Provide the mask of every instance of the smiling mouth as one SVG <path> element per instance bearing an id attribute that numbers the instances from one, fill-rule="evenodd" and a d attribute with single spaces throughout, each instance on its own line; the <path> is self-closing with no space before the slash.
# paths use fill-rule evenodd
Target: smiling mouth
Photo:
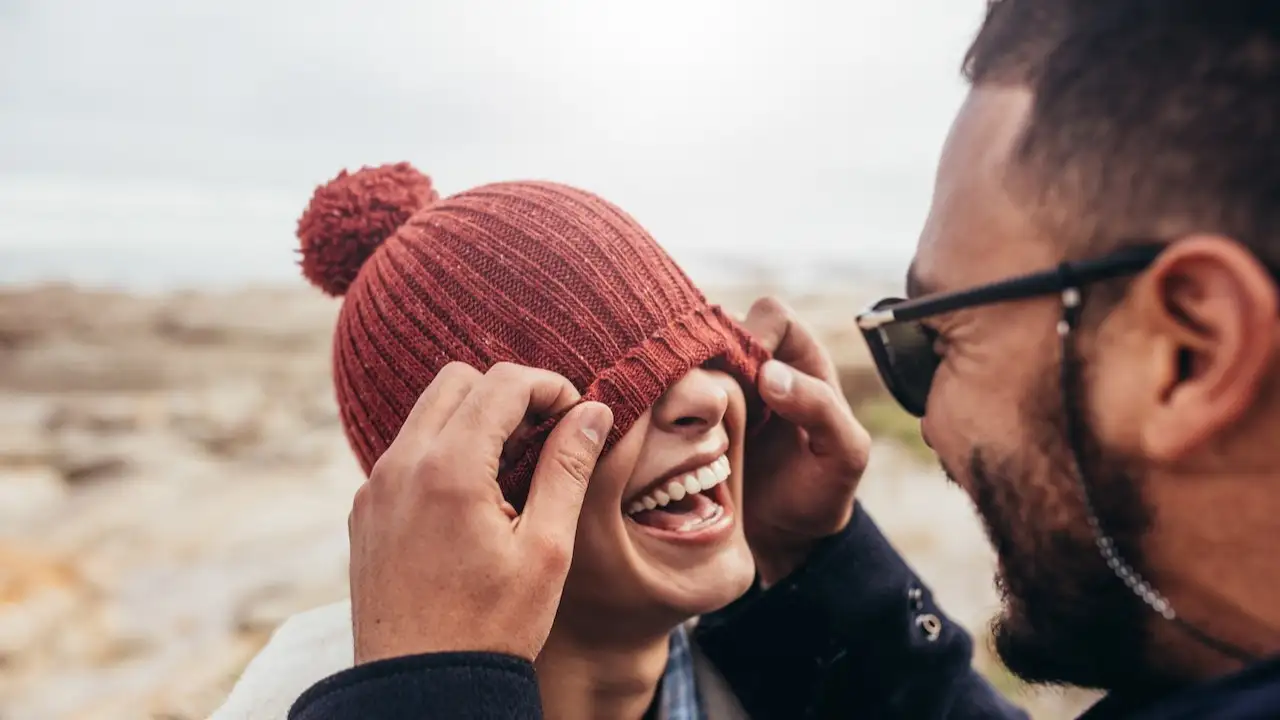
<path id="1" fill-rule="evenodd" d="M 732 472 L 727 456 L 722 455 L 703 467 L 684 473 L 656 487 L 629 503 L 624 513 L 637 524 L 660 531 L 692 535 L 716 526 L 728 516 L 726 481 Z"/>

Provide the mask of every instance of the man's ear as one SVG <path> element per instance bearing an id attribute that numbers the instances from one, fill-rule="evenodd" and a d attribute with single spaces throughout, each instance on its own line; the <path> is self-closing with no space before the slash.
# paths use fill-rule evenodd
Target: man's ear
<path id="1" fill-rule="evenodd" d="M 1218 236 L 1190 236 L 1172 243 L 1130 289 L 1140 322 L 1153 341 L 1152 370 L 1159 394 L 1140 431 L 1145 452 L 1155 460 L 1173 461 L 1208 442 L 1240 419 L 1249 409 L 1265 383 L 1273 365 L 1280 328 L 1280 302 L 1274 277 L 1251 252 L 1235 241 Z"/>

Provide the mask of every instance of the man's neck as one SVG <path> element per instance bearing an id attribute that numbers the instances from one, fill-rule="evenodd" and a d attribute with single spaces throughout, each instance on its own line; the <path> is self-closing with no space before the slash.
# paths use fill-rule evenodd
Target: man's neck
<path id="1" fill-rule="evenodd" d="M 624 641 L 600 642 L 598 636 L 587 642 L 563 628 L 553 628 L 552 634 L 535 662 L 545 717 L 567 720 L 585 720 L 597 718 L 616 718 L 620 720 L 641 720 L 652 703 L 668 661 L 669 637 L 664 633 Z"/>
<path id="2" fill-rule="evenodd" d="M 1273 475 L 1265 477 L 1222 476 L 1196 479 L 1177 478 L 1176 497 L 1157 505 L 1157 523 L 1145 542 L 1147 559 L 1153 567 L 1155 587 L 1168 595 L 1181 619 L 1218 642 L 1260 659 L 1280 654 L 1280 565 L 1277 561 L 1275 539 L 1280 537 L 1280 503 L 1271 489 L 1279 480 Z M 1248 663 L 1196 640 L 1188 631 L 1157 619 L 1154 649 L 1164 662 L 1173 664 L 1173 674 L 1185 681 L 1201 681 L 1235 672 Z"/>

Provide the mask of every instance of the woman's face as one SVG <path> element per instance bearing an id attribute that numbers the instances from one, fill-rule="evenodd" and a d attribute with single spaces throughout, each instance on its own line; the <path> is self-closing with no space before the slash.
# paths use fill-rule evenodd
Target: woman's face
<path id="1" fill-rule="evenodd" d="M 747 590 L 754 578 L 755 568 L 739 519 L 742 493 L 742 464 L 746 403 L 742 388 L 730 375 L 716 370 L 694 369 L 674 384 L 631 428 L 597 466 L 588 489 L 579 524 L 572 567 L 565 590 L 560 621 L 613 635 L 674 622 L 723 607 Z"/>

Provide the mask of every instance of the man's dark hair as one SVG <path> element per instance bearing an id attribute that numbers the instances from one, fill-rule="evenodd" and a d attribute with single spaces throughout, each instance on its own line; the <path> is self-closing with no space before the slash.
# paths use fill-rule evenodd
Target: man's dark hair
<path id="1" fill-rule="evenodd" d="M 1023 85 L 1033 92 L 1033 108 L 1015 152 L 1010 182 L 1015 191 L 1030 191 L 1053 228 L 1073 243 L 1070 254 L 1095 254 L 1128 239 L 1172 239 L 1195 231 L 1225 234 L 1249 246 L 1266 265 L 1280 269 L 1280 0 L 989 0 L 986 19 L 964 62 L 964 73 L 973 84 Z"/>

